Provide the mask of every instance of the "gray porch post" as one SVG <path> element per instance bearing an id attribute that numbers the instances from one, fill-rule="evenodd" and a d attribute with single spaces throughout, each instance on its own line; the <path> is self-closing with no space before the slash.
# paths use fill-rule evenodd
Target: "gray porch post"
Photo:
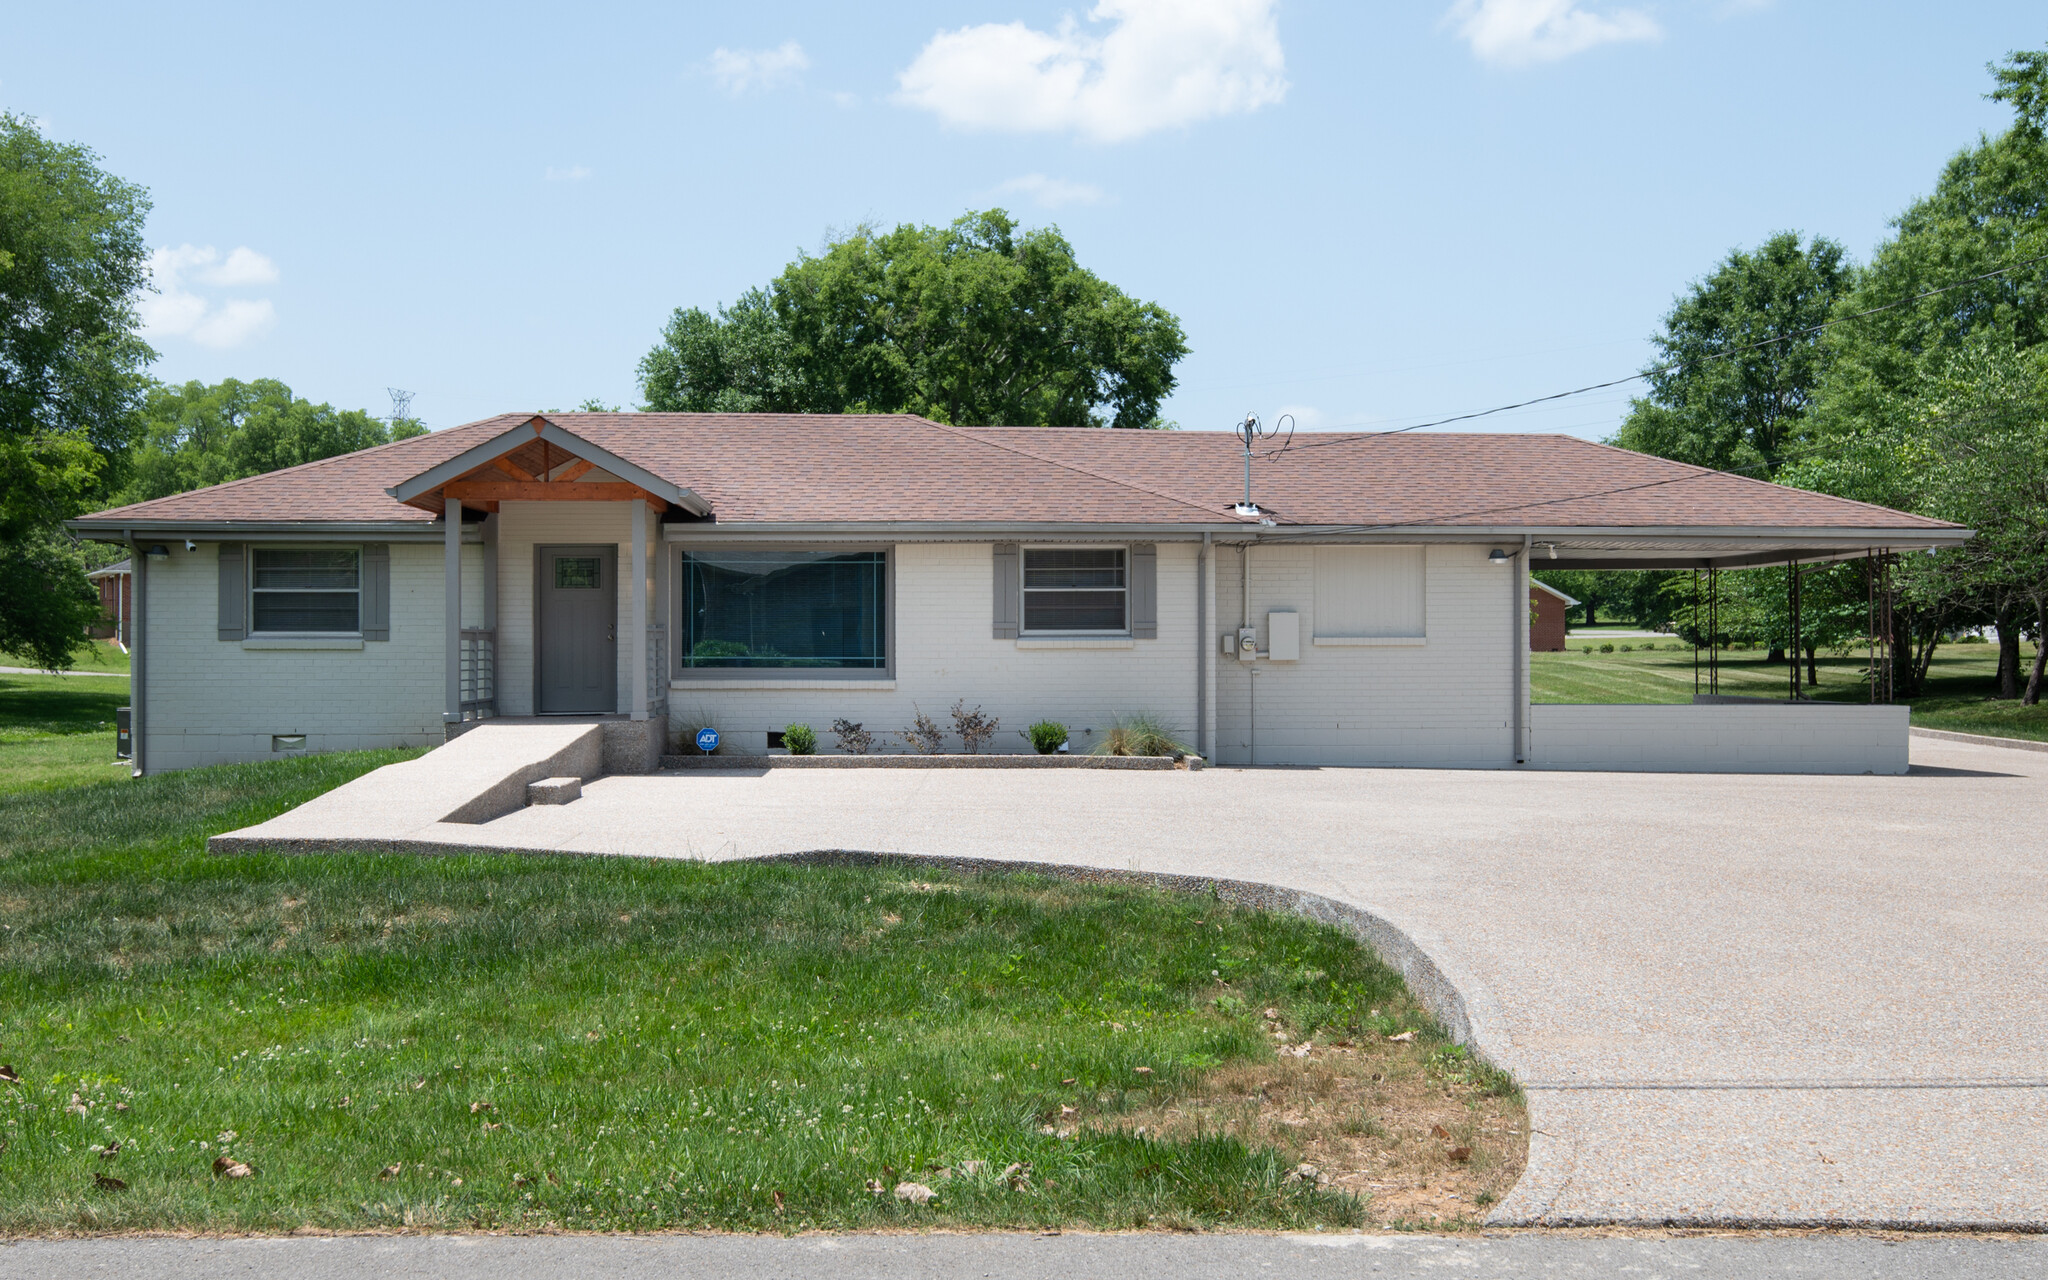
<path id="1" fill-rule="evenodd" d="M 632 671 L 630 710 L 631 719 L 641 722 L 649 718 L 649 703 L 647 647 L 648 617 L 648 509 L 646 501 L 635 499 L 631 504 L 631 568 L 628 658 Z"/>
<path id="2" fill-rule="evenodd" d="M 461 630 L 461 543 L 462 507 L 460 499 L 444 499 L 444 557 L 446 698 L 444 721 L 450 727 L 462 721 L 460 660 Z"/>

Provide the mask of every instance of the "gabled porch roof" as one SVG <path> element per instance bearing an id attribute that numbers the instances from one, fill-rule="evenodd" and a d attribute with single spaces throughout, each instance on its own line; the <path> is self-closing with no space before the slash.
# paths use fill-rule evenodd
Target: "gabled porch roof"
<path id="1" fill-rule="evenodd" d="M 699 496 L 537 415 L 385 490 L 393 499 L 439 515 L 450 497 L 470 507 L 493 511 L 501 501 L 628 501 L 636 499 L 677 506 L 697 517 L 707 516 L 712 508 Z M 594 471 L 605 473 L 599 480 L 584 479 Z"/>

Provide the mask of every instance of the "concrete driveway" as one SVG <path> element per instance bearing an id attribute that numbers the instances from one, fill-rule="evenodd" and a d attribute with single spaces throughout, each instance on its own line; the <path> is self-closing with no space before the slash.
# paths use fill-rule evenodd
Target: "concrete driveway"
<path id="1" fill-rule="evenodd" d="M 1477 1046 L 1528 1086 L 1534 1134 L 1528 1173 L 1494 1215 L 1502 1223 L 2048 1225 L 2048 754 L 1914 739 L 1914 770 L 1903 778 L 1308 769 L 1213 769 L 1197 773 L 768 770 L 602 778 L 569 806 L 529 808 L 480 826 L 437 825 L 415 836 L 469 845 L 720 859 L 833 849 L 1042 861 L 1264 881 L 1354 903 L 1404 930 L 1464 996 Z M 280 820 L 307 831 L 312 807 Z"/>

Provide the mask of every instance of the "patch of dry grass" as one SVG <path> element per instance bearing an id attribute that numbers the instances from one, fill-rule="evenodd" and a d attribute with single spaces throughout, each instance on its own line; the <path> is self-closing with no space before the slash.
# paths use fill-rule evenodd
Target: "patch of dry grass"
<path id="1" fill-rule="evenodd" d="M 1298 1178 L 1359 1197 L 1371 1224 L 1437 1230 L 1474 1227 L 1515 1182 L 1526 1164 L 1528 1128 L 1523 1098 L 1508 1079 L 1454 1046 L 1365 1032 L 1355 1036 L 1296 1041 L 1276 1018 L 1266 1023 L 1278 1046 L 1272 1060 L 1226 1064 L 1210 1071 L 1184 1095 L 1161 1106 L 1091 1116 L 1085 1104 L 1051 1120 L 1062 1127 L 1115 1129 L 1170 1143 L 1213 1134 L 1284 1151 Z"/>

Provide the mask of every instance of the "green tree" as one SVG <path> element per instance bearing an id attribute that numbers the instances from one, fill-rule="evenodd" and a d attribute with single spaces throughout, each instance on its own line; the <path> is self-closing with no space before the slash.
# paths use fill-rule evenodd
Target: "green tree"
<path id="1" fill-rule="evenodd" d="M 2018 52 L 1992 69 L 1996 86 L 1990 97 L 2012 105 L 2016 118 L 2006 131 L 1952 157 L 1931 194 L 1908 207 L 1838 310 L 1842 320 L 1826 336 L 1830 358 L 1811 418 L 1814 456 L 1783 477 L 1806 487 L 1968 523 L 1983 534 L 1973 547 L 1903 562 L 1892 640 L 1895 684 L 1904 693 L 1914 692 L 1945 629 L 1960 622 L 1995 621 L 2006 640 L 2001 657 L 2000 692 L 2010 695 L 2018 682 L 2016 637 L 2026 622 L 2028 541 L 2008 536 L 2009 517 L 2033 510 L 2027 497 L 2041 482 L 2039 456 L 2021 424 L 2041 419 L 2034 388 L 2048 319 L 2048 52 Z M 2036 633 L 2048 624 L 2034 609 Z"/>
<path id="2" fill-rule="evenodd" d="M 1072 247 L 1054 228 L 1024 230 L 1002 209 L 963 216 L 948 228 L 902 225 L 886 233 L 865 226 L 790 264 L 767 288 L 750 290 L 714 315 L 697 308 L 678 309 L 638 369 L 648 409 L 658 411 L 909 412 L 960 425 L 1159 426 L 1159 406 L 1175 384 L 1172 368 L 1187 350 L 1178 319 L 1156 304 L 1137 301 L 1077 264 Z"/>
<path id="3" fill-rule="evenodd" d="M 151 351 L 138 337 L 133 299 L 149 283 L 142 225 L 149 206 L 144 190 L 103 171 L 90 149 L 49 140 L 24 118 L 0 113 L 0 648 L 32 655 L 42 666 L 67 667 L 99 609 L 78 551 L 61 532 L 61 521 L 104 500 L 132 431 Z"/>
<path id="4" fill-rule="evenodd" d="M 128 481 L 118 500 L 123 503 L 152 499 L 317 460 L 426 433 L 415 418 L 385 423 L 361 410 L 341 410 L 294 396 L 289 387 L 273 378 L 246 382 L 228 379 L 212 386 L 195 381 L 179 386 L 155 386 L 141 409 L 142 428 L 127 465 Z"/>
<path id="5" fill-rule="evenodd" d="M 1678 299 L 1654 340 L 1660 357 L 1646 372 L 1648 394 L 1635 400 L 1613 443 L 1625 448 L 1714 468 L 1774 473 L 1788 448 L 1797 442 L 1828 358 L 1820 327 L 1856 277 L 1839 244 L 1820 236 L 1805 245 L 1796 232 L 1777 233 L 1754 251 L 1737 250 Z"/>

